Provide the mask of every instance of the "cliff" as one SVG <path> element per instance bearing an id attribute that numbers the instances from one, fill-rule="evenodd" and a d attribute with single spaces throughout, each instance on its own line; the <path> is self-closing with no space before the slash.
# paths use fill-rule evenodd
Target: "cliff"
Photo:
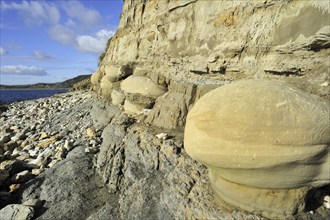
<path id="1" fill-rule="evenodd" d="M 306 1 L 292 0 L 284 1 L 270 0 L 243 1 L 167 0 L 125 0 L 119 27 L 115 35 L 109 40 L 105 54 L 100 57 L 99 68 L 91 77 L 93 88 L 105 102 L 94 106 L 95 121 L 103 130 L 103 141 L 96 162 L 96 169 L 111 192 L 119 196 L 119 218 L 184 219 L 199 219 L 257 218 L 263 212 L 256 212 L 252 215 L 222 203 L 216 204 L 209 186 L 208 172 L 205 167 L 191 159 L 185 152 L 182 139 L 187 113 L 202 96 L 213 89 L 243 79 L 259 79 L 290 84 L 305 92 L 318 96 L 325 100 L 330 101 L 329 71 L 330 23 L 330 4 L 326 1 Z M 326 215 L 326 211 L 318 211 L 313 215 L 308 212 L 315 205 L 308 204 L 312 195 L 305 196 L 304 213 L 293 212 L 287 215 L 303 218 L 315 218 Z"/>
<path id="2" fill-rule="evenodd" d="M 106 79 L 101 79 L 109 76 L 115 72 L 122 71 L 122 76 L 112 82 L 113 90 L 120 90 L 120 81 L 129 75 L 146 76 L 155 83 L 164 87 L 168 90 L 167 95 L 158 98 L 146 121 L 159 127 L 174 128 L 183 126 L 187 112 L 198 98 L 207 92 L 219 86 L 241 79 L 264 79 L 291 83 L 311 93 L 329 99 L 329 63 L 327 59 L 329 52 L 329 4 L 325 1 L 255 1 L 251 2 L 241 1 L 204 1 L 192 0 L 166 1 L 125 1 L 121 18 L 119 29 L 109 42 L 106 53 L 100 63 L 98 72 L 94 74 L 94 81 L 95 89 L 106 94 L 106 88 L 102 87 Z"/>
<path id="3" fill-rule="evenodd" d="M 329 84 L 330 2 L 320 0 L 256 0 L 252 1 L 204 0 L 125 0 L 118 30 L 108 42 L 106 52 L 100 56 L 99 69 L 90 77 L 94 94 L 74 93 L 51 98 L 13 104 L 0 115 L 0 119 L 4 126 L 0 130 L 0 184 L 0 215 L 10 219 L 50 219 L 56 217 L 60 219 L 245 219 L 327 219 L 330 215 L 330 190 L 329 163 L 330 159 L 329 112 L 330 88 Z M 85 87 L 88 83 L 82 82 L 76 87 Z"/>

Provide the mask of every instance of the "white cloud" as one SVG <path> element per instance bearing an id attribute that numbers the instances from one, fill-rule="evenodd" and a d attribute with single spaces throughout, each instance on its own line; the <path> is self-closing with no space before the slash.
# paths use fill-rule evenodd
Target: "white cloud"
<path id="1" fill-rule="evenodd" d="M 68 27 L 73 27 L 77 25 L 77 23 L 71 19 L 68 19 L 66 23 L 64 24 Z"/>
<path id="2" fill-rule="evenodd" d="M 77 20 L 87 26 L 89 26 L 93 25 L 97 23 L 101 20 L 101 16 L 98 11 L 95 10 L 90 8 L 85 7 L 83 4 L 78 1 L 74 0 L 75 1 L 66 1 L 62 2 L 62 7 L 68 16 Z"/>
<path id="3" fill-rule="evenodd" d="M 57 25 L 53 27 L 48 31 L 48 33 L 51 38 L 63 44 L 66 44 L 74 46 L 76 45 L 76 34 L 70 29 L 62 25 Z"/>
<path id="4" fill-rule="evenodd" d="M 0 55 L 4 55 L 8 53 L 4 48 L 0 47 Z"/>
<path id="5" fill-rule="evenodd" d="M 34 58 L 38 59 L 39 60 L 53 60 L 56 58 L 52 56 L 44 53 L 40 51 L 34 51 L 33 54 Z"/>
<path id="6" fill-rule="evenodd" d="M 48 75 L 46 71 L 43 69 L 38 67 L 32 66 L 27 66 L 20 65 L 16 66 L 1 66 L 0 68 L 0 72 L 1 74 L 10 75 L 26 75 L 43 76 Z"/>
<path id="7" fill-rule="evenodd" d="M 83 35 L 77 36 L 77 39 L 78 49 L 82 51 L 88 52 L 99 53 L 104 52 L 108 39 L 113 36 L 114 32 L 115 31 L 112 31 L 103 29 L 93 35 Z"/>
<path id="8" fill-rule="evenodd" d="M 58 9 L 55 4 L 44 1 L 23 1 L 19 3 L 14 2 L 8 3 L 4 2 L 6 1 L 1 1 L 1 10 L 17 10 L 19 13 L 23 18 L 25 23 L 30 26 L 40 25 L 44 23 L 45 22 L 53 24 L 57 24 L 59 22 L 60 18 L 60 13 Z"/>
<path id="9" fill-rule="evenodd" d="M 55 27 L 51 28 L 48 32 L 51 38 L 63 44 L 69 45 L 79 50 L 84 52 L 99 53 L 103 52 L 105 49 L 108 39 L 114 35 L 114 31 L 110 30 L 103 29 L 92 35 L 78 35 L 73 31 L 67 27 L 66 27 L 62 25 L 56 25 Z"/>

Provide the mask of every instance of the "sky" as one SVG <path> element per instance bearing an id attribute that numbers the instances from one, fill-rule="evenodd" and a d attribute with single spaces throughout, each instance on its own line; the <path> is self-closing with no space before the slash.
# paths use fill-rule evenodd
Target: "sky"
<path id="1" fill-rule="evenodd" d="M 23 0 L 19 1 L 13 0 L 0 0 L 0 84 L 9 85 L 16 85 L 40 83 L 49 83 L 60 82 L 74 77 L 79 75 L 90 74 L 97 70 L 98 58 L 104 52 L 107 40 L 114 34 L 119 23 L 120 14 L 122 9 L 123 0 Z"/>

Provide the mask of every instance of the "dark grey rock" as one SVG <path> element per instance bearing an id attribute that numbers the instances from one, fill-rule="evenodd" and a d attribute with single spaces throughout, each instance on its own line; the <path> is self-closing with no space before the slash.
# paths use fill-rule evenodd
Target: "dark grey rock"
<path id="1" fill-rule="evenodd" d="M 34 175 L 29 171 L 27 170 L 20 172 L 16 174 L 11 177 L 11 182 L 14 183 L 21 183 L 26 182 L 34 178 L 36 176 Z"/>
<path id="2" fill-rule="evenodd" d="M 22 196 L 23 200 L 27 200 L 36 198 L 46 202 L 40 212 L 37 213 L 37 219 L 53 219 L 54 215 L 58 219 L 84 219 L 88 216 L 97 211 L 111 197 L 97 175 L 96 176 L 91 163 L 92 159 L 93 158 L 85 155 L 82 147 L 77 147 L 71 151 L 66 159 L 59 162 L 51 168 L 41 174 L 31 182 L 27 188 L 23 191 Z"/>
<path id="3" fill-rule="evenodd" d="M 7 180 L 9 176 L 9 172 L 6 170 L 0 169 L 0 185 L 1 187 L 3 183 Z"/>
<path id="4" fill-rule="evenodd" d="M 0 163 L 0 169 L 4 169 L 8 171 L 10 176 L 11 176 L 20 172 L 24 170 L 25 170 L 24 163 L 22 161 L 18 160 L 7 160 Z"/>

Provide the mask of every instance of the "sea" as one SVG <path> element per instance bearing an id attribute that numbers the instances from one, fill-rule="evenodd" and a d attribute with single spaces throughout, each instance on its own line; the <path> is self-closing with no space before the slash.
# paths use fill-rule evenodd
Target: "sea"
<path id="1" fill-rule="evenodd" d="M 8 104 L 14 102 L 28 100 L 52 96 L 56 94 L 68 92 L 70 90 L 66 89 L 8 89 L 2 90 L 1 88 L 0 93 L 0 104 Z"/>

